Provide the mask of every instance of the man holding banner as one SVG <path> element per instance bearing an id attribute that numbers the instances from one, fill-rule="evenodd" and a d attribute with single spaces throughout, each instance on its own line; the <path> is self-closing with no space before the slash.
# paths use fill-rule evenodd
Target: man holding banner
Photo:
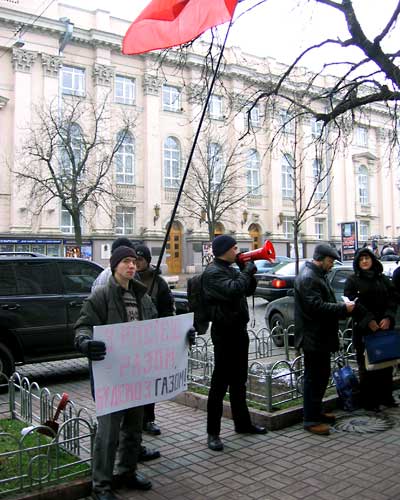
<path id="1" fill-rule="evenodd" d="M 75 326 L 76 333 L 75 344 L 78 350 L 88 357 L 90 361 L 99 361 L 104 359 L 106 354 L 106 343 L 99 341 L 93 340 L 93 327 L 97 325 L 121 323 L 156 318 L 157 312 L 150 298 L 147 294 L 145 286 L 133 278 L 136 272 L 136 254 L 131 247 L 121 246 L 114 251 L 110 259 L 110 266 L 112 274 L 107 285 L 99 287 L 92 293 L 84 304 L 79 318 Z M 117 498 L 111 490 L 114 466 L 117 450 L 119 455 L 117 466 L 116 486 L 126 486 L 134 489 L 147 490 L 152 487 L 152 483 L 136 471 L 141 442 L 143 414 L 143 405 L 98 416 L 98 426 L 94 444 L 92 481 L 93 487 L 92 498 L 99 500 L 113 500 Z"/>
<path id="2" fill-rule="evenodd" d="M 137 255 L 131 247 L 120 246 L 112 254 L 110 260 L 111 276 L 107 285 L 96 288 L 84 304 L 76 326 L 75 346 L 94 363 L 90 375 L 94 377 L 98 426 L 94 444 L 92 481 L 93 487 L 92 498 L 96 500 L 116 500 L 112 488 L 126 487 L 132 489 L 149 490 L 153 483 L 136 471 L 141 442 L 143 415 L 143 403 L 158 400 L 169 399 L 187 387 L 187 342 L 192 343 L 194 339 L 193 318 L 191 314 L 155 320 L 157 311 L 146 291 L 146 286 L 135 279 Z M 117 475 L 113 477 L 113 471 L 118 450 Z"/>

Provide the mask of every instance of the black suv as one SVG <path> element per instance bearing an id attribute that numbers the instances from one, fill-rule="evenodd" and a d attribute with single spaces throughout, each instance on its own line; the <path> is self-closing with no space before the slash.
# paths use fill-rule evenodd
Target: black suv
<path id="1" fill-rule="evenodd" d="M 12 253 L 2 252 L 0 256 L 0 371 L 8 375 L 13 373 L 15 364 L 33 363 L 66 359 L 80 357 L 74 347 L 74 337 L 73 326 L 77 319 L 84 300 L 90 293 L 92 284 L 103 269 L 100 265 L 82 259 L 53 257 L 32 253 Z M 173 292 L 178 314 L 188 311 L 185 294 Z"/>

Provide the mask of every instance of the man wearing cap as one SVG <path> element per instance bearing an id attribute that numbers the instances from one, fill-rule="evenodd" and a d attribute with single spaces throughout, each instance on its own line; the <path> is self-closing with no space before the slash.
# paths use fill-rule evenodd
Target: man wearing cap
<path id="1" fill-rule="evenodd" d="M 93 292 L 96 287 L 107 284 L 110 277 L 112 275 L 110 267 L 107 267 L 99 274 L 94 282 L 93 282 L 91 290 Z M 111 248 L 111 254 L 119 247 L 124 246 L 128 247 L 133 248 L 132 242 L 128 239 L 124 237 L 120 237 L 113 241 Z"/>
<path id="2" fill-rule="evenodd" d="M 214 451 L 223 451 L 223 444 L 220 438 L 221 420 L 223 409 L 223 399 L 229 387 L 232 416 L 236 433 L 265 434 L 266 429 L 257 425 L 252 424 L 246 401 L 246 386 L 248 371 L 248 355 L 249 339 L 247 331 L 247 324 L 249 320 L 248 306 L 246 297 L 254 293 L 256 286 L 254 275 L 257 268 L 253 262 L 246 262 L 241 268 L 240 272 L 230 265 L 237 261 L 238 249 L 235 239 L 227 235 L 220 235 L 213 240 L 212 247 L 214 258 L 213 262 L 207 266 L 203 274 L 203 288 L 206 301 L 210 304 L 212 321 L 211 336 L 214 347 L 214 367 L 208 399 L 207 410 L 207 421 L 208 447 Z"/>
<path id="3" fill-rule="evenodd" d="M 78 320 L 75 326 L 75 347 L 93 362 L 104 359 L 106 352 L 106 346 L 104 342 L 93 340 L 93 326 L 131 321 L 138 321 L 156 318 L 157 312 L 151 299 L 147 294 L 145 285 L 135 279 L 136 267 L 136 254 L 132 248 L 125 246 L 120 246 L 113 251 L 110 260 L 111 277 L 106 285 L 97 287 L 84 303 Z M 99 500 L 113 500 L 117 499 L 112 490 L 112 485 L 144 490 L 151 489 L 152 483 L 136 471 L 141 442 L 143 415 L 143 406 L 123 410 L 98 417 L 98 425 L 94 444 L 92 474 L 93 493 L 92 498 Z M 117 475 L 113 477 L 113 471 L 118 450 Z"/>
<path id="4" fill-rule="evenodd" d="M 137 274 L 140 280 L 146 286 L 148 293 L 155 277 L 154 285 L 152 290 L 151 297 L 158 312 L 158 317 L 167 317 L 175 314 L 174 300 L 170 289 L 166 281 L 160 276 L 161 272 L 158 269 L 156 275 L 156 268 L 150 265 L 152 257 L 150 250 L 146 245 L 142 244 L 135 245 L 135 251 L 137 255 Z M 144 406 L 143 430 L 153 435 L 158 435 L 162 432 L 159 427 L 155 422 L 155 404 L 153 403 Z"/>
<path id="5" fill-rule="evenodd" d="M 139 457 L 140 462 L 148 461 L 160 458 L 161 455 L 159 450 L 150 448 L 143 445 L 141 445 Z M 108 284 L 108 282 L 112 274 L 110 266 L 102 271 L 95 280 L 92 285 L 91 291 L 93 292 L 97 287 Z M 123 246 L 131 248 L 135 248 L 134 247 L 133 243 L 128 239 L 124 237 L 120 237 L 115 240 L 112 244 L 111 249 L 111 256 L 119 247 Z M 137 254 L 136 266 L 138 272 L 141 265 L 140 263 L 142 259 Z M 150 405 L 154 408 L 154 404 Z"/>
<path id="6" fill-rule="evenodd" d="M 333 266 L 335 260 L 340 260 L 337 250 L 328 244 L 320 244 L 315 247 L 312 261 L 306 262 L 295 280 L 294 290 L 295 302 L 295 349 L 302 349 L 304 354 L 304 383 L 303 394 L 304 428 L 310 432 L 320 435 L 329 435 L 330 431 L 329 424 L 336 422 L 333 414 L 323 413 L 322 400 L 329 382 L 330 372 L 331 353 L 338 351 L 339 347 L 338 328 L 339 330 L 338 320 L 347 316 L 352 312 L 355 306 L 354 302 L 337 303 L 334 293 L 327 279 L 327 274 Z"/>

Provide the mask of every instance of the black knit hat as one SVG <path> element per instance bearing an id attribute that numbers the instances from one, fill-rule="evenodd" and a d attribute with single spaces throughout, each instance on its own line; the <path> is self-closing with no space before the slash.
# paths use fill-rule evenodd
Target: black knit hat
<path id="1" fill-rule="evenodd" d="M 326 257 L 330 257 L 336 260 L 340 261 L 340 256 L 336 249 L 331 246 L 332 245 L 326 244 L 320 244 L 315 247 L 313 255 L 313 259 L 317 261 L 321 261 L 322 260 Z"/>
<path id="2" fill-rule="evenodd" d="M 231 236 L 225 235 L 218 235 L 212 242 L 212 247 L 213 253 L 215 257 L 218 257 L 222 255 L 231 248 L 236 245 L 237 241 L 233 238 Z"/>
<path id="3" fill-rule="evenodd" d="M 151 253 L 149 248 L 145 245 L 140 244 L 135 246 L 134 249 L 137 255 L 137 256 L 142 257 L 150 264 L 152 258 Z"/>
<path id="4" fill-rule="evenodd" d="M 130 240 L 124 237 L 119 237 L 121 238 L 117 238 L 112 244 L 111 249 L 111 253 L 112 253 L 119 247 L 123 246 L 132 248 L 133 246 Z"/>
<path id="5" fill-rule="evenodd" d="M 114 272 L 115 268 L 116 268 L 120 261 L 127 257 L 131 257 L 135 258 L 137 257 L 135 251 L 130 247 L 125 246 L 121 246 L 117 248 L 116 248 L 112 254 L 111 253 L 110 262 L 110 267 L 112 272 Z"/>

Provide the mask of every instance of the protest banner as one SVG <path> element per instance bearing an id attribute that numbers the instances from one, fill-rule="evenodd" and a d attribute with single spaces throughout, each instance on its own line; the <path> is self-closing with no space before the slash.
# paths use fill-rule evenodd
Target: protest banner
<path id="1" fill-rule="evenodd" d="M 104 415 L 124 409 L 172 398 L 187 389 L 188 346 L 186 338 L 187 331 L 193 324 L 193 313 L 180 315 L 143 321 L 138 321 L 94 327 L 94 339 L 104 341 L 107 347 L 107 353 L 104 360 L 93 362 L 92 366 L 95 388 L 96 416 Z"/>

